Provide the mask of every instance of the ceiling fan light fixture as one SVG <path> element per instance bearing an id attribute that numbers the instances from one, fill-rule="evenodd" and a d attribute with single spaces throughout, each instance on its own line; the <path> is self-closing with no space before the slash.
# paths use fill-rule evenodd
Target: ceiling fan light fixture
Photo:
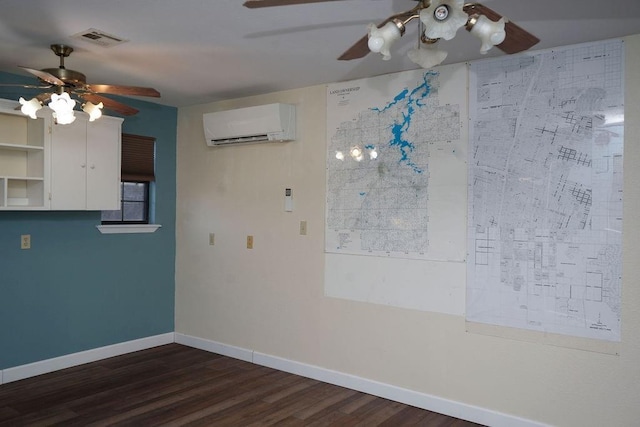
<path id="1" fill-rule="evenodd" d="M 387 60 L 391 59 L 390 50 L 391 45 L 403 35 L 405 28 L 403 23 L 398 20 L 392 20 L 384 25 L 383 27 L 379 28 L 374 24 L 372 23 L 368 25 L 368 46 L 371 51 L 375 53 L 379 53 L 383 55 L 383 60 Z"/>
<path id="2" fill-rule="evenodd" d="M 454 38 L 458 29 L 464 26 L 468 20 L 468 16 L 464 9 L 464 0 L 433 0 L 429 6 L 421 10 L 419 14 L 421 20 L 425 27 L 424 35 L 430 39 L 441 39 L 449 40 Z"/>
<path id="3" fill-rule="evenodd" d="M 415 48 L 409 51 L 407 55 L 411 61 L 425 69 L 428 69 L 440 64 L 447 58 L 448 52 L 446 51 L 434 48 L 427 48 L 423 47 L 421 48 Z"/>
<path id="4" fill-rule="evenodd" d="M 89 116 L 89 121 L 91 122 L 101 117 L 102 115 L 102 110 L 101 110 L 104 106 L 102 102 L 100 102 L 97 104 L 93 104 L 93 103 L 89 101 L 82 105 L 82 107 L 84 112 L 88 114 Z"/>
<path id="5" fill-rule="evenodd" d="M 506 37 L 505 24 L 505 19 L 504 17 L 497 21 L 492 21 L 484 15 L 477 16 L 473 16 L 467 25 L 468 31 L 480 39 L 482 43 L 480 51 L 481 54 L 485 54 L 494 46 L 503 43 Z"/>
<path id="6" fill-rule="evenodd" d="M 59 68 L 36 69 L 20 66 L 24 70 L 38 78 L 40 82 L 38 86 L 26 84 L 22 85 L 26 88 L 46 89 L 47 91 L 38 95 L 30 101 L 20 98 L 21 109 L 24 114 L 36 118 L 35 112 L 47 104 L 54 112 L 53 116 L 58 124 L 67 124 L 72 122 L 75 118 L 73 110 L 78 101 L 72 100 L 71 96 L 92 102 L 88 104 L 83 104 L 83 109 L 90 117 L 91 122 L 102 116 L 102 108 L 127 116 L 137 114 L 138 110 L 123 103 L 102 96 L 101 93 L 129 96 L 137 96 L 160 97 L 160 93 L 155 89 L 148 87 L 128 86 L 105 84 L 88 84 L 86 77 L 83 73 L 66 68 L 63 61 L 75 50 L 71 46 L 59 44 L 54 44 L 49 47 L 60 60 Z M 6 85 L 0 83 L 0 87 Z M 103 34 L 106 38 L 109 35 Z"/>
<path id="7" fill-rule="evenodd" d="M 21 97 L 19 99 L 20 104 L 22 105 L 21 110 L 22 113 L 32 118 L 33 119 L 37 119 L 36 112 L 42 108 L 41 102 L 35 97 L 28 101 Z"/>
<path id="8" fill-rule="evenodd" d="M 75 119 L 74 108 L 76 101 L 70 98 L 69 94 L 66 91 L 61 94 L 51 94 L 51 100 L 47 106 L 53 110 L 52 115 L 57 124 L 71 124 Z"/>

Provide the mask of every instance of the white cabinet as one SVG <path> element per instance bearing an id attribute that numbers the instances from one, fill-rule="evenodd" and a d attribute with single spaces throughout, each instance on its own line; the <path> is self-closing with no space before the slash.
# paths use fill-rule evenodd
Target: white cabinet
<path id="1" fill-rule="evenodd" d="M 51 176 L 51 209 L 56 210 L 85 210 L 86 204 L 86 122 L 77 118 L 73 123 L 64 125 L 52 125 Z"/>
<path id="2" fill-rule="evenodd" d="M 120 210 L 121 156 L 121 127 L 122 119 L 102 116 L 99 120 L 88 123 L 87 132 L 87 210 Z"/>
<path id="3" fill-rule="evenodd" d="M 45 117 L 34 119 L 25 116 L 19 111 L 14 110 L 15 103 L 0 101 L 0 210 L 40 210 L 49 209 L 48 186 L 49 159 L 48 155 L 49 137 L 48 130 L 50 119 Z"/>
<path id="4" fill-rule="evenodd" d="M 57 125 L 52 123 L 51 112 L 47 107 L 39 111 L 37 119 L 31 119 L 15 109 L 20 105 L 14 101 L 0 99 L 0 210 L 120 210 L 121 118 L 104 116 L 93 122 L 89 122 L 86 113 L 75 111 L 76 119 L 71 125 Z"/>
<path id="5" fill-rule="evenodd" d="M 118 210 L 120 206 L 120 174 L 121 128 L 122 119 L 104 116 L 92 123 L 83 115 L 76 113 L 76 121 L 67 125 L 52 125 L 51 142 L 51 210 Z"/>

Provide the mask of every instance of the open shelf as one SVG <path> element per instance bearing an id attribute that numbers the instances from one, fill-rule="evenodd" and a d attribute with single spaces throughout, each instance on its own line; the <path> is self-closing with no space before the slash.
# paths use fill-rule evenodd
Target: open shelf
<path id="1" fill-rule="evenodd" d="M 46 120 L 42 118 L 32 119 L 9 107 L 0 108 L 0 209 L 11 210 L 45 208 L 45 150 Z"/>
<path id="2" fill-rule="evenodd" d="M 0 150 L 9 150 L 29 152 L 32 151 L 43 151 L 45 147 L 39 146 L 35 146 L 23 144 L 17 144 L 1 143 L 0 141 Z"/>

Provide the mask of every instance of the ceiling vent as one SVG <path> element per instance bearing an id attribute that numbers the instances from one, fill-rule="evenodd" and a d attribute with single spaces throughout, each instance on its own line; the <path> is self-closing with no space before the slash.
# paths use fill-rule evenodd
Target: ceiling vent
<path id="1" fill-rule="evenodd" d="M 80 32 L 71 36 L 72 38 L 81 40 L 105 47 L 110 47 L 124 43 L 129 40 L 107 33 L 103 31 L 92 28 Z"/>

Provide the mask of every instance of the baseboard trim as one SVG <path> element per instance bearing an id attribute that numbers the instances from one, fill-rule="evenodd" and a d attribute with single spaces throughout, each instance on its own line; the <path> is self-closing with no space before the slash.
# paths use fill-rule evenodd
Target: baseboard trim
<path id="1" fill-rule="evenodd" d="M 253 351 L 242 348 L 224 344 L 217 342 L 179 333 L 175 333 L 175 341 L 176 343 L 203 350 L 253 363 Z"/>
<path id="2" fill-rule="evenodd" d="M 548 425 L 531 420 L 427 394 L 328 369 L 254 351 L 192 336 L 176 333 L 175 342 L 192 347 L 239 359 L 286 372 L 359 391 L 431 411 L 440 413 L 481 424 L 496 427 L 544 427 Z"/>
<path id="3" fill-rule="evenodd" d="M 0 370 L 0 384 L 7 383 L 67 368 L 112 357 L 171 343 L 174 343 L 174 333 L 171 332 L 120 343 L 79 352 L 45 360 Z"/>

